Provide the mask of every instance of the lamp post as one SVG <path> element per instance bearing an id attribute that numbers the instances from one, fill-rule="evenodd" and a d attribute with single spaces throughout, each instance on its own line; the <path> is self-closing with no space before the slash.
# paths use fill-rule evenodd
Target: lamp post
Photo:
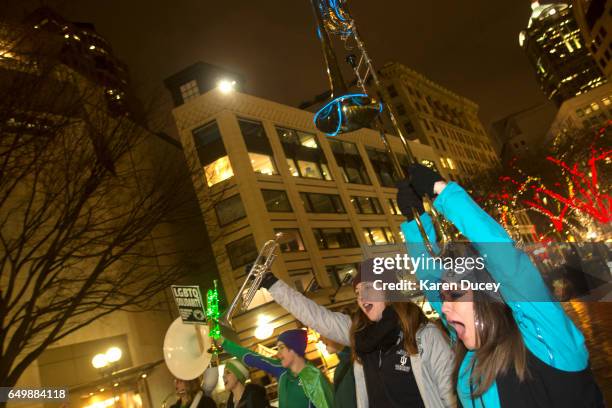
<path id="1" fill-rule="evenodd" d="M 113 399 L 113 407 L 116 401 L 115 393 L 115 389 L 118 385 L 118 383 L 114 382 L 111 376 L 118 366 L 118 362 L 122 357 L 122 350 L 118 347 L 114 346 L 107 349 L 106 352 L 97 354 L 92 358 L 91 363 L 94 368 L 98 370 L 103 378 L 109 377 L 111 391 L 112 389 Z M 101 393 L 104 389 L 103 387 L 100 391 Z"/>

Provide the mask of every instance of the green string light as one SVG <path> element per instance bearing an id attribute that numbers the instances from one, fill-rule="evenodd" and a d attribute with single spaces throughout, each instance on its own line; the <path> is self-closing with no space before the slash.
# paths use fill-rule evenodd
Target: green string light
<path id="1" fill-rule="evenodd" d="M 219 323 L 219 319 L 221 314 L 219 310 L 219 296 L 217 286 L 217 280 L 214 280 L 214 288 L 208 290 L 206 296 L 207 302 L 206 315 L 209 322 L 209 327 L 210 329 L 209 336 L 218 341 L 221 335 L 221 331 Z"/>

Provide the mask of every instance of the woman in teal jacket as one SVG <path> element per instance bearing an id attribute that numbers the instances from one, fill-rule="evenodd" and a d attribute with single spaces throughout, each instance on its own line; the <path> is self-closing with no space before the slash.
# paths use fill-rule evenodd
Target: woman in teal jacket
<path id="1" fill-rule="evenodd" d="M 471 242 L 486 270 L 466 272 L 462 279 L 474 283 L 499 283 L 498 292 L 487 290 L 459 290 L 455 288 L 439 291 L 435 288 L 425 291 L 427 298 L 441 316 L 456 342 L 456 370 L 457 392 L 463 407 L 595 407 L 604 406 L 602 395 L 594 380 L 588 364 L 588 354 L 582 333 L 567 316 L 559 303 L 552 298 L 540 274 L 527 255 L 515 247 L 513 242 L 504 229 L 479 207 L 461 187 L 453 182 L 446 184 L 438 174 L 423 166 L 414 165 L 410 168 L 411 182 L 399 183 L 398 202 L 403 213 L 409 220 L 401 225 L 408 251 L 413 258 L 430 257 L 416 223 L 412 218 L 412 208 L 420 212 L 423 225 L 429 240 L 435 242 L 435 232 L 429 215 L 424 212 L 420 197 L 438 195 L 433 206 L 448 219 Z M 417 279 L 430 283 L 457 281 L 457 273 L 434 269 L 417 268 Z"/>

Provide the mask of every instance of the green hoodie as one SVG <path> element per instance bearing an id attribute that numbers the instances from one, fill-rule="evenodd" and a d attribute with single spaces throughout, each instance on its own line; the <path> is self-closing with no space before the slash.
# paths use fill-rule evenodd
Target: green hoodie
<path id="1" fill-rule="evenodd" d="M 332 388 L 329 382 L 321 371 L 309 363 L 296 375 L 281 365 L 280 360 L 265 357 L 248 349 L 242 347 L 226 339 L 222 346 L 224 350 L 241 360 L 246 365 L 264 370 L 277 378 L 278 382 L 279 408 L 334 408 L 334 400 Z"/>
<path id="2" fill-rule="evenodd" d="M 334 384 L 334 398 L 335 408 L 356 408 L 357 406 L 355 380 L 351 358 L 351 349 L 348 347 L 343 347 L 345 348 L 337 353 L 339 362 L 335 369 L 333 382 Z"/>

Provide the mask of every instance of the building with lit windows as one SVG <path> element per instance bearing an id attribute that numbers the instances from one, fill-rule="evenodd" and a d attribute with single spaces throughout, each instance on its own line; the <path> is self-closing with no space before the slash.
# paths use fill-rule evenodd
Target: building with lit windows
<path id="1" fill-rule="evenodd" d="M 380 70 L 380 78 L 389 101 L 404 134 L 411 140 L 417 140 L 422 144 L 430 146 L 440 158 L 442 168 L 449 174 L 449 178 L 461 182 L 486 169 L 499 165 L 499 160 L 496 154 L 493 141 L 486 133 L 478 117 L 478 105 L 466 98 L 458 95 L 426 78 L 422 75 L 399 63 L 387 63 Z"/>
<path id="2" fill-rule="evenodd" d="M 600 68 L 592 57 L 590 50 L 586 47 L 573 13 L 572 6 L 564 3 L 542 4 L 535 0 L 531 4 L 532 12 L 526 29 L 519 33 L 519 44 L 524 49 L 531 64 L 535 70 L 540 87 L 548 99 L 552 100 L 559 106 L 564 101 L 603 84 L 606 80 Z"/>
<path id="3" fill-rule="evenodd" d="M 89 80 L 104 87 L 106 97 L 110 110 L 115 114 L 129 114 L 136 118 L 140 118 L 143 114 L 141 105 L 130 90 L 130 79 L 127 65 L 116 56 L 107 40 L 98 33 L 92 23 L 69 21 L 48 7 L 41 7 L 26 16 L 23 23 L 37 30 L 41 30 L 62 43 L 60 54 L 63 63 Z"/>
<path id="4" fill-rule="evenodd" d="M 583 35 L 584 41 L 598 65 L 604 73 L 608 80 L 612 80 L 612 0 L 573 0 L 572 3 L 576 19 Z"/>
<path id="5" fill-rule="evenodd" d="M 606 83 L 606 84 L 570 99 L 564 102 L 561 106 L 547 134 L 546 141 L 550 143 L 559 138 L 569 135 L 573 132 L 582 129 L 589 130 L 595 132 L 605 124 L 612 119 L 612 83 Z"/>
<path id="6" fill-rule="evenodd" d="M 359 262 L 375 253 L 390 253 L 404 250 L 399 226 L 404 220 L 397 206 L 391 162 L 385 152 L 378 132 L 364 129 L 334 138 L 326 137 L 315 129 L 312 113 L 245 94 L 216 89 L 195 97 L 188 97 L 172 110 L 188 162 L 194 175 L 193 182 L 202 202 L 216 196 L 216 205 L 204 213 L 213 249 L 227 301 L 234 297 L 245 276 L 245 266 L 254 260 L 262 246 L 278 232 L 284 233 L 280 247 L 280 253 L 273 266 L 273 272 L 300 291 L 309 293 L 316 301 L 335 309 L 353 302 L 353 293 L 349 283 Z M 280 332 L 296 325 L 294 318 L 271 301 L 266 291 L 261 290 L 247 312 L 233 319 L 242 344 L 249 346 L 262 341 L 269 344 Z M 433 148 L 414 140 L 410 144 L 411 152 L 420 162 L 437 167 L 447 176 Z M 392 147 L 404 165 L 409 164 L 398 137 L 389 136 Z M 274 330 L 263 339 L 255 333 L 262 324 L 270 324 Z M 182 84 L 174 83 L 179 90 Z"/>

